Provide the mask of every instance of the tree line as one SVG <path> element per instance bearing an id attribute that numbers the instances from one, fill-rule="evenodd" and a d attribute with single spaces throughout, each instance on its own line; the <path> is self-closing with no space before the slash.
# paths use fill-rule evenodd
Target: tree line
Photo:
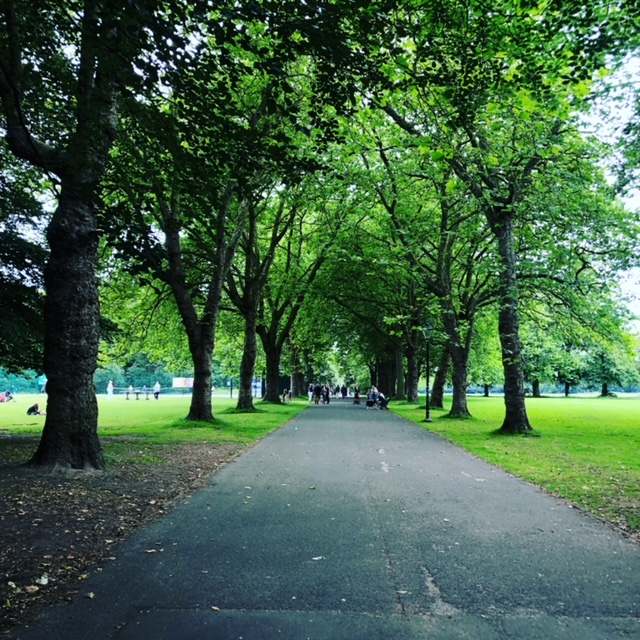
<path id="1" fill-rule="evenodd" d="M 81 468 L 103 468 L 93 376 L 99 359 L 127 352 L 122 335 L 136 333 L 147 351 L 184 367 L 187 353 L 195 379 L 188 419 L 210 422 L 212 365 L 221 325 L 241 350 L 239 408 L 250 410 L 257 357 L 264 357 L 267 401 L 278 401 L 278 380 L 284 353 L 298 392 L 320 367 L 335 341 L 365 361 L 373 378 L 390 393 L 416 401 L 428 323 L 436 328 L 438 388 L 448 375 L 453 383 L 452 415 L 466 416 L 470 359 L 492 332 L 499 342 L 505 397 L 504 433 L 522 433 L 531 429 L 525 406 L 525 379 L 545 379 L 523 347 L 523 325 L 539 331 L 537 346 L 560 341 L 567 352 L 587 342 L 598 344 L 604 357 L 625 340 L 623 312 L 615 302 L 617 274 L 637 263 L 638 218 L 620 204 L 602 161 L 613 151 L 584 131 L 580 120 L 611 70 L 637 45 L 636 4 L 500 1 L 489 8 L 479 0 L 270 2 L 259 0 L 223 3 L 142 0 L 119 7 L 100 0 L 32 3 L 7 0 L 0 35 L 0 94 L 5 138 L 0 186 L 0 214 L 3 220 L 2 295 L 7 301 L 1 352 L 3 366 L 34 368 L 41 353 L 49 397 L 45 427 L 32 464 Z M 632 121 L 625 134 L 626 184 L 633 184 L 638 137 Z"/>

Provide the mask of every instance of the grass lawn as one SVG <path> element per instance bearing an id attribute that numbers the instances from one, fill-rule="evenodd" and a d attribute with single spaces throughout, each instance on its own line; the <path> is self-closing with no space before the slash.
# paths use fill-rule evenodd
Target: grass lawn
<path id="1" fill-rule="evenodd" d="M 304 400 L 297 400 L 287 405 L 275 405 L 255 401 L 257 411 L 252 413 L 235 412 L 237 398 L 213 397 L 214 423 L 191 423 L 184 419 L 189 409 L 190 397 L 186 395 L 161 395 L 159 400 L 149 399 L 125 400 L 124 396 L 116 396 L 109 400 L 106 395 L 99 395 L 98 399 L 99 407 L 99 423 L 98 430 L 104 449 L 107 463 L 126 464 L 127 451 L 131 448 L 131 441 L 136 442 L 136 459 L 140 463 L 140 448 L 144 448 L 152 459 L 154 447 L 188 443 L 205 443 L 215 445 L 237 444 L 248 445 L 256 441 L 284 424 L 306 408 L 309 404 Z M 14 435 L 38 437 L 41 433 L 45 416 L 26 416 L 26 409 L 35 402 L 39 402 L 41 410 L 46 410 L 46 395 L 18 395 L 15 401 L 0 404 L 0 431 Z"/>
<path id="2" fill-rule="evenodd" d="M 504 436 L 494 433 L 501 425 L 504 415 L 504 398 L 469 397 L 469 408 L 474 418 L 465 420 L 446 418 L 448 409 L 431 411 L 433 423 L 424 423 L 425 407 L 396 402 L 390 404 L 393 411 L 461 446 L 476 455 L 575 504 L 588 511 L 629 531 L 640 532 L 640 398 L 554 397 L 527 400 L 527 411 L 536 437 Z"/>

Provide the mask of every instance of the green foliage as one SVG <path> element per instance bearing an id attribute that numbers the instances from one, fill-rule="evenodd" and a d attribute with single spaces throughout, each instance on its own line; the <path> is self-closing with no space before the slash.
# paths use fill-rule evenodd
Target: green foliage
<path id="1" fill-rule="evenodd" d="M 34 195 L 42 186 L 37 172 L 14 159 L 4 143 L 0 143 L 0 151 L 3 157 L 3 165 L 0 171 L 0 304 L 2 311 L 0 318 L 0 365 L 13 372 L 31 368 L 42 368 L 42 344 L 44 336 L 43 305 L 43 269 L 48 253 L 43 241 L 42 230 L 47 218 L 42 206 Z"/>

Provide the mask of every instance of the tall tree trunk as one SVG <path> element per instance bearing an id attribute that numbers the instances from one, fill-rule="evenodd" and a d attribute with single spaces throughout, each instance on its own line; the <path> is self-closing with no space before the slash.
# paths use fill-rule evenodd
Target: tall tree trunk
<path id="1" fill-rule="evenodd" d="M 294 397 L 298 397 L 306 395 L 306 391 L 304 373 L 300 371 L 294 371 L 291 376 L 291 390 Z"/>
<path id="2" fill-rule="evenodd" d="M 468 406 L 467 399 L 468 375 L 468 363 L 473 323 L 469 323 L 465 337 L 462 335 L 459 318 L 450 295 L 448 295 L 440 299 L 443 322 L 448 340 L 448 347 L 452 368 L 453 395 L 451 409 L 448 415 L 454 418 L 465 418 L 471 416 Z"/>
<path id="3" fill-rule="evenodd" d="M 570 388 L 571 386 L 569 382 L 565 382 L 564 385 L 564 393 L 565 397 L 568 397 L 570 394 Z"/>
<path id="4" fill-rule="evenodd" d="M 450 343 L 450 352 L 452 364 L 452 371 L 453 393 L 451 410 L 448 415 L 449 417 L 462 418 L 470 417 L 471 414 L 468 408 L 467 398 L 468 376 L 468 353 L 463 347 L 456 347 L 452 348 Z"/>
<path id="5" fill-rule="evenodd" d="M 406 348 L 407 364 L 406 397 L 408 402 L 413 403 L 418 403 L 419 369 L 418 351 L 412 343 Z"/>
<path id="6" fill-rule="evenodd" d="M 374 386 L 378 387 L 378 373 L 377 362 L 375 363 L 369 363 L 367 366 L 369 370 L 370 380 L 369 387 Z"/>
<path id="7" fill-rule="evenodd" d="M 98 238 L 96 212 L 80 185 L 65 180 L 57 209 L 48 228 L 48 238 L 51 251 L 45 274 L 46 296 L 44 314 L 45 319 L 44 370 L 47 377 L 47 416 L 39 445 L 30 464 L 81 469 L 104 469 L 103 453 L 97 434 L 98 409 L 93 380 L 99 345 L 99 301 L 96 274 Z"/>
<path id="8" fill-rule="evenodd" d="M 299 350 L 293 344 L 293 368 L 291 374 L 291 391 L 294 397 L 304 396 L 307 395 L 307 388 L 305 385 L 305 380 L 303 368 Z"/>
<path id="9" fill-rule="evenodd" d="M 378 389 L 384 393 L 386 397 L 391 397 L 395 395 L 396 369 L 396 363 L 394 354 L 390 354 L 382 358 L 378 358 L 377 369 L 378 367 Z"/>
<path id="10" fill-rule="evenodd" d="M 265 332 L 259 332 L 261 339 L 266 361 L 266 389 L 263 397 L 263 401 L 279 404 L 281 401 L 279 390 L 280 370 L 281 350 L 275 341 L 269 339 L 269 335 Z"/>
<path id="11" fill-rule="evenodd" d="M 515 242 L 512 217 L 502 211 L 502 215 L 490 216 L 489 222 L 498 242 L 498 248 L 501 262 L 499 281 L 500 302 L 499 313 L 499 334 L 501 346 L 504 377 L 505 417 L 500 432 L 511 434 L 524 433 L 532 430 L 526 411 L 524 385 L 524 376 L 522 366 L 522 350 L 519 332 L 519 299 L 517 281 Z"/>
<path id="12" fill-rule="evenodd" d="M 251 411 L 255 410 L 253 402 L 253 383 L 257 353 L 257 338 L 256 331 L 257 317 L 253 310 L 245 314 L 245 323 L 243 351 L 240 368 L 239 390 L 238 401 L 236 407 L 238 410 Z"/>
<path id="13" fill-rule="evenodd" d="M 485 383 L 484 386 L 484 397 L 490 397 L 490 389 L 491 385 Z"/>
<path id="14" fill-rule="evenodd" d="M 610 396 L 609 395 L 609 389 L 608 384 L 609 383 L 605 382 L 603 384 L 602 382 L 601 396 L 606 397 Z"/>
<path id="15" fill-rule="evenodd" d="M 187 329 L 192 359 L 194 366 L 194 379 L 190 407 L 186 420 L 205 422 L 213 422 L 212 401 L 212 358 L 215 339 L 215 329 L 204 324 L 194 328 Z"/>
<path id="16" fill-rule="evenodd" d="M 443 409 L 444 407 L 444 393 L 451 362 L 451 358 L 448 347 L 442 350 L 442 355 L 437 369 L 435 373 L 434 382 L 432 386 L 431 407 Z"/>
<path id="17" fill-rule="evenodd" d="M 405 382 L 404 359 L 402 345 L 398 345 L 395 350 L 395 357 L 396 361 L 395 365 L 396 375 L 396 380 L 395 397 L 398 399 L 405 399 Z"/>
<path id="18" fill-rule="evenodd" d="M 533 397 L 537 398 L 541 398 L 540 385 L 540 381 L 536 379 L 532 383 L 532 393 Z"/>

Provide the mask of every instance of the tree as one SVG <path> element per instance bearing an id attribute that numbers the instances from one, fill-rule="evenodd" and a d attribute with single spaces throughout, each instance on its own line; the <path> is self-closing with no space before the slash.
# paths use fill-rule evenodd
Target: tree
<path id="1" fill-rule="evenodd" d="M 638 340 L 628 335 L 623 344 L 611 345 L 606 348 L 600 347 L 590 353 L 586 366 L 585 380 L 588 384 L 599 385 L 601 397 L 606 397 L 612 395 L 611 386 L 626 387 L 636 386 L 640 380 L 639 372 L 636 360 L 638 349 Z"/>
<path id="2" fill-rule="evenodd" d="M 71 2 L 62 7 L 55 3 L 35 4 L 19 0 L 6 1 L 0 38 L 0 94 L 7 143 L 13 154 L 41 170 L 57 184 L 58 204 L 46 231 L 50 252 L 44 274 L 46 292 L 45 307 L 44 369 L 48 379 L 48 411 L 40 444 L 31 462 L 39 465 L 84 468 L 103 468 L 104 461 L 97 433 L 97 405 L 93 384 L 99 340 L 99 306 L 96 273 L 100 184 L 117 130 L 118 101 L 124 87 L 139 84 L 132 70 L 157 19 L 143 2 L 116 8 L 98 0 Z"/>
<path id="3" fill-rule="evenodd" d="M 254 410 L 252 389 L 257 353 L 257 330 L 260 308 L 263 303 L 263 290 L 269 280 L 270 271 L 276 256 L 276 250 L 292 225 L 296 215 L 296 203 L 287 203 L 286 191 L 283 191 L 275 202 L 262 205 L 254 202 L 249 203 L 247 229 L 240 242 L 240 253 L 243 261 L 237 260 L 230 272 L 226 289 L 230 299 L 244 319 L 244 338 L 242 358 L 240 368 L 240 381 L 237 410 Z M 270 205 L 273 210 L 271 220 L 260 223 L 260 209 Z M 261 241 L 261 229 L 263 225 L 268 236 Z"/>

